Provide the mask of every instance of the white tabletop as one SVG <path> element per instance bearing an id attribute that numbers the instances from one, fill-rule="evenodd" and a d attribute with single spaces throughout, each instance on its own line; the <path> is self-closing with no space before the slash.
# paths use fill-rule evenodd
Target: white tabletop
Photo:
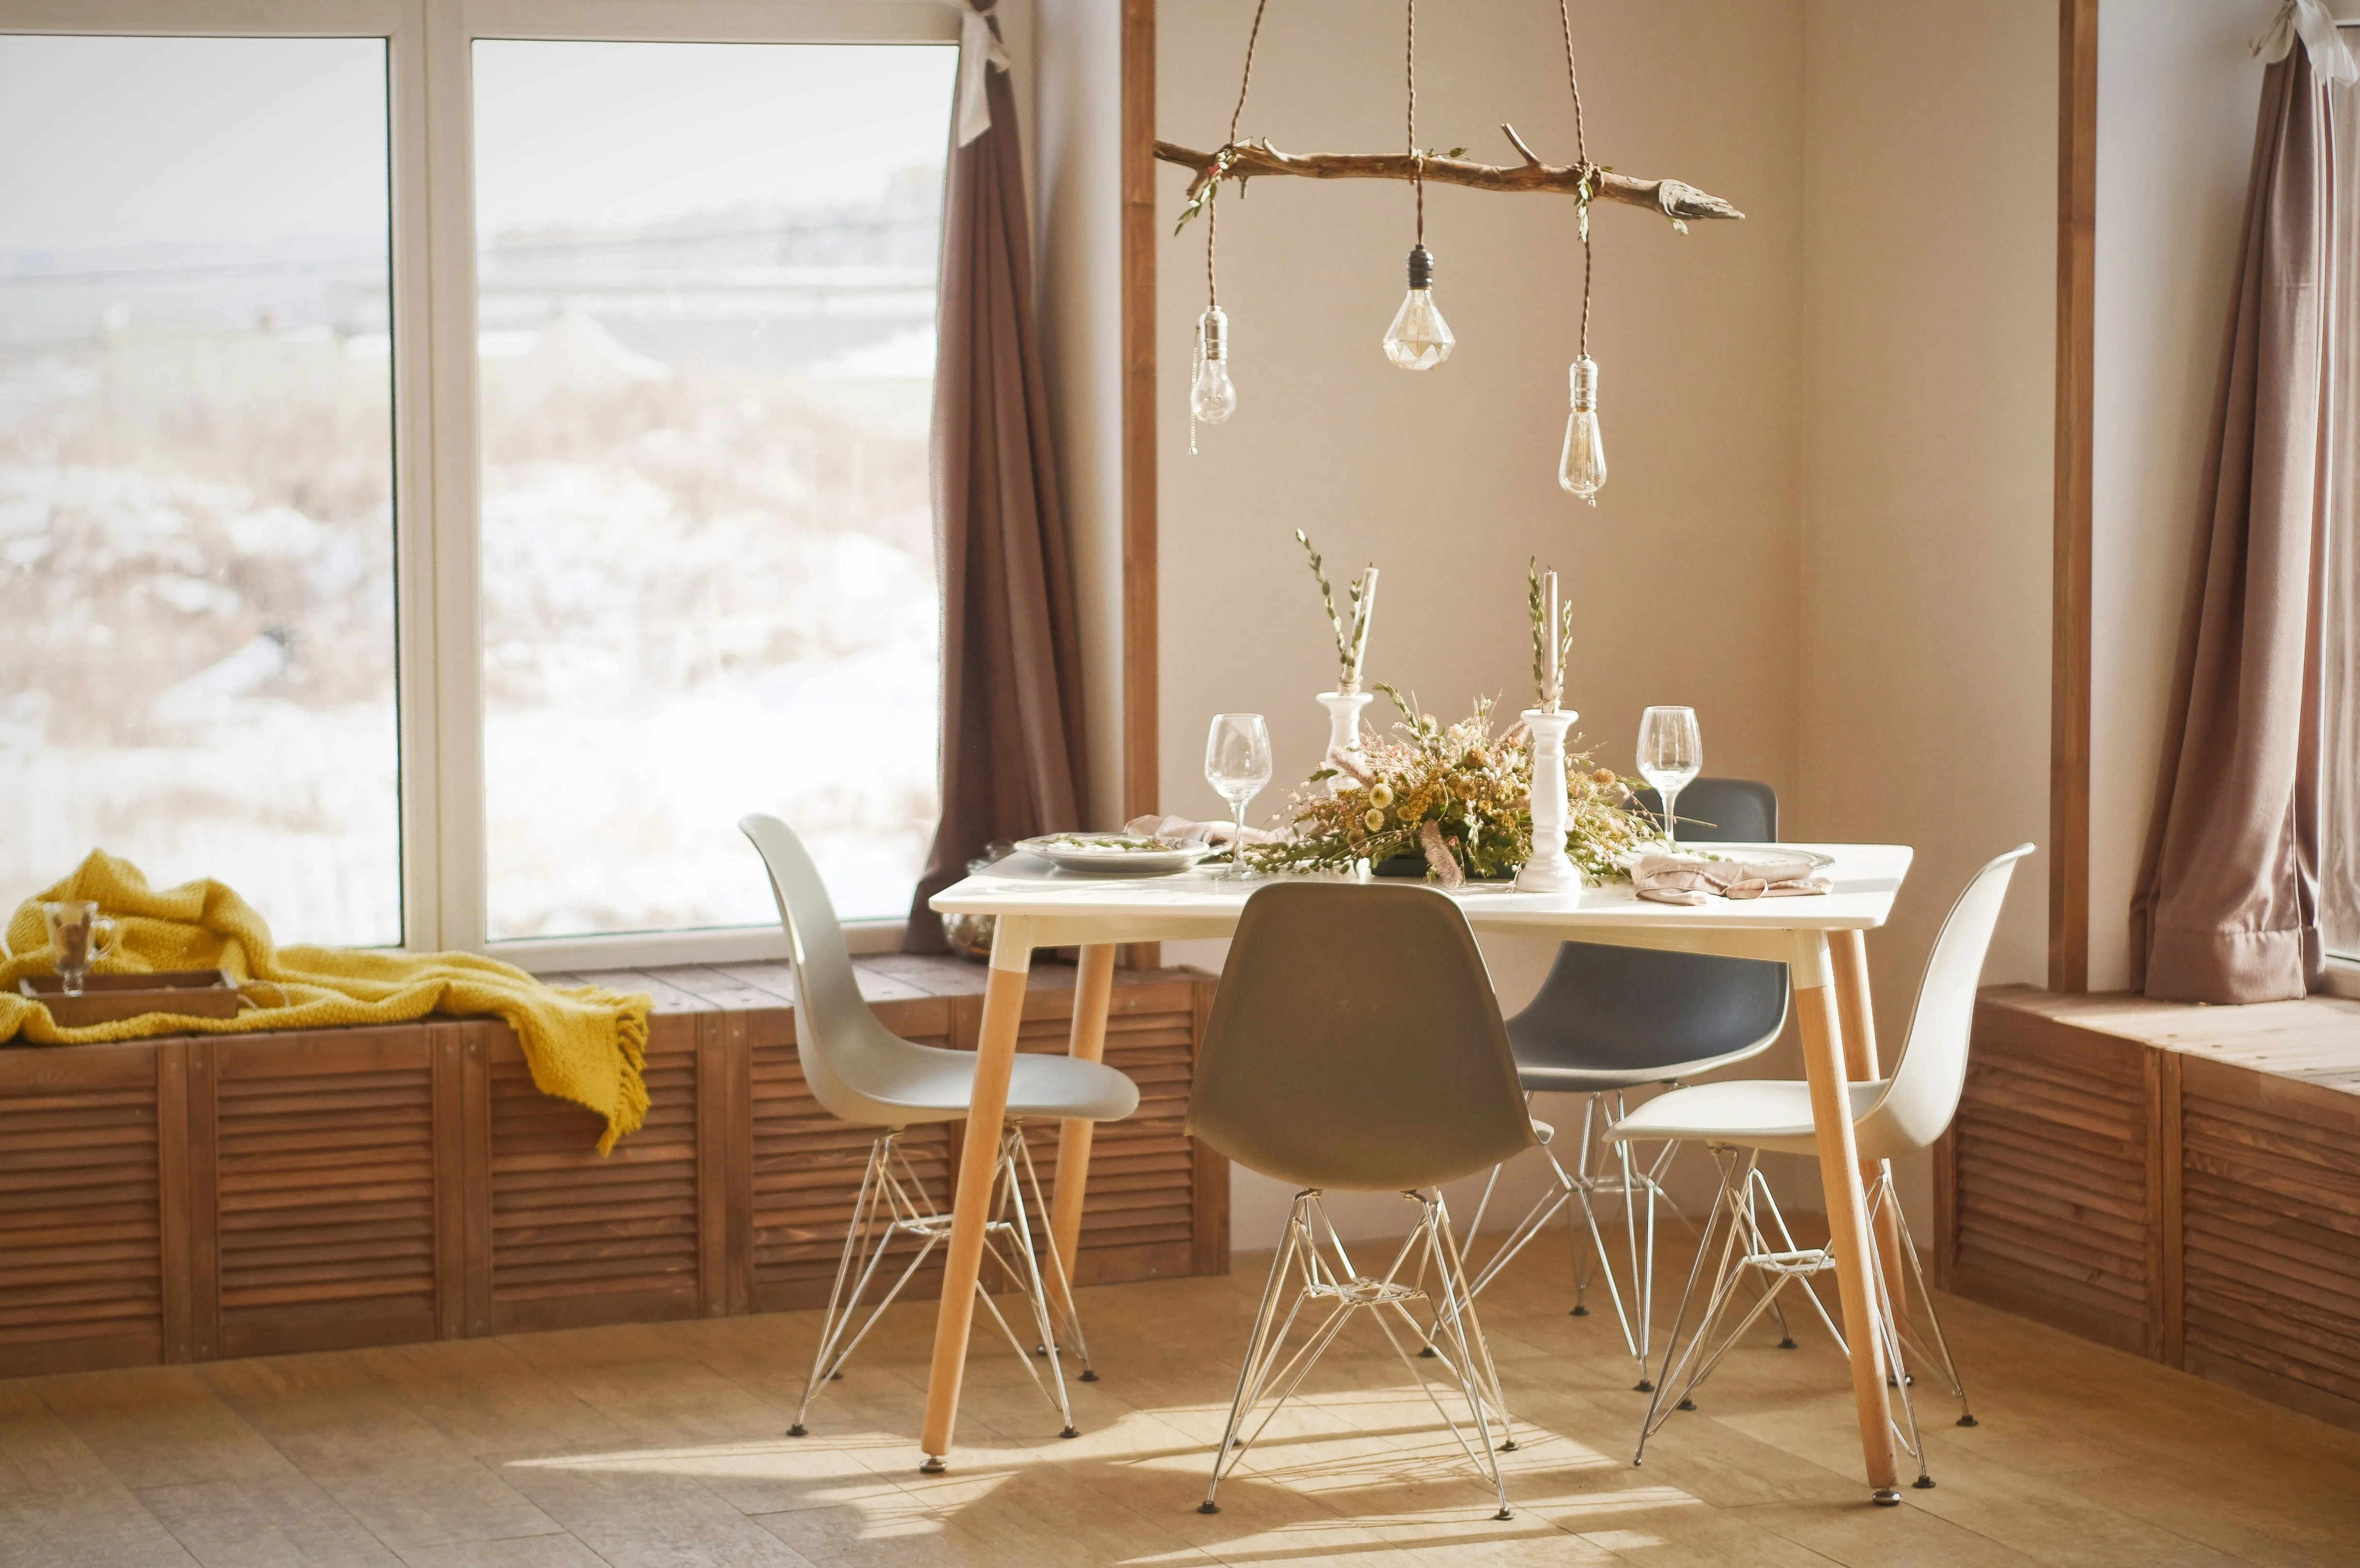
<path id="1" fill-rule="evenodd" d="M 1786 959 L 1793 932 L 1875 929 L 1884 923 L 1913 859 L 1912 849 L 1899 845 L 1814 844 L 1781 846 L 1820 852 L 1833 860 L 1823 873 L 1833 884 L 1827 895 L 1732 900 L 1715 898 L 1694 907 L 1639 899 L 1626 882 L 1560 894 L 1521 893 L 1509 886 L 1470 884 L 1450 895 L 1478 931 Z M 935 911 L 1014 917 L 1028 945 L 1036 947 L 1227 936 L 1235 928 L 1247 897 L 1282 877 L 1231 881 L 1205 869 L 1154 877 L 1071 873 L 1022 852 L 956 884 L 930 900 Z"/>

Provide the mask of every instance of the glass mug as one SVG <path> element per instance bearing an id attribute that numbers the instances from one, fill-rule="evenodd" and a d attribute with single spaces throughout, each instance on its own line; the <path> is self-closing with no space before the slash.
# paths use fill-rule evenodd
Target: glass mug
<path id="1" fill-rule="evenodd" d="M 64 995 L 76 997 L 83 993 L 85 975 L 91 964 L 112 956 L 117 944 L 117 923 L 99 913 L 100 905 L 88 900 L 62 900 L 44 903 L 41 908 L 46 920 L 56 970 Z"/>

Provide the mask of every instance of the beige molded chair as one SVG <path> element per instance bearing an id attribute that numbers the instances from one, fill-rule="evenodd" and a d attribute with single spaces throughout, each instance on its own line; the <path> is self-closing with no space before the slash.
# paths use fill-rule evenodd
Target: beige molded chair
<path id="1" fill-rule="evenodd" d="M 1491 1428 L 1509 1450 L 1513 1439 L 1439 1184 L 1493 1167 L 1535 1142 L 1498 1004 L 1463 913 L 1444 894 L 1420 887 L 1283 881 L 1253 893 L 1242 912 L 1197 1056 L 1189 1115 L 1190 1132 L 1241 1165 L 1298 1187 L 1260 1303 L 1200 1512 L 1217 1513 L 1217 1488 L 1347 1325 L 1361 1315 L 1374 1320 L 1497 1497 L 1499 1519 L 1510 1517 Z M 1358 1267 L 1323 1208 L 1329 1191 L 1399 1192 L 1417 1211 L 1411 1231 L 1380 1269 Z M 1291 1351 L 1288 1339 L 1308 1307 L 1317 1321 Z M 1463 1431 L 1443 1401 L 1455 1392 L 1471 1422 Z"/>
<path id="2" fill-rule="evenodd" d="M 949 1234 L 951 1215 L 936 1209 L 899 1144 L 908 1127 L 964 1119 L 968 1116 L 976 1055 L 903 1040 L 880 1023 L 860 993 L 845 939 L 819 873 L 794 833 L 774 816 L 748 815 L 738 823 L 764 860 L 790 942 L 796 980 L 796 1050 L 806 1083 L 824 1108 L 843 1120 L 881 1130 L 870 1151 L 808 1380 L 789 1435 L 805 1435 L 804 1417 L 820 1388 L 836 1377 L 884 1310 Z M 1070 1058 L 1021 1053 L 1013 1063 L 986 1241 L 988 1253 L 1025 1291 L 1047 1380 L 979 1280 L 979 1301 L 1063 1420 L 1063 1437 L 1076 1436 L 1062 1369 L 1060 1341 L 1079 1357 L 1084 1381 L 1096 1381 L 1080 1325 L 1045 1288 L 1032 1228 L 1037 1221 L 1052 1269 L 1061 1266 L 1021 1125 L 1026 1118 L 1117 1121 L 1133 1114 L 1140 1099 L 1136 1085 L 1115 1069 Z M 895 1243 L 907 1240 L 916 1248 L 857 1329 L 860 1303 Z"/>
<path id="3" fill-rule="evenodd" d="M 1693 1408 L 1692 1394 L 1786 1287 L 1798 1280 L 1840 1344 L 1842 1337 L 1809 1284 L 1812 1277 L 1835 1267 L 1830 1247 L 1797 1247 L 1757 1169 L 1762 1152 L 1816 1156 L 1819 1149 L 1806 1082 L 1741 1080 L 1699 1084 L 1659 1095 L 1617 1121 L 1610 1135 L 1620 1141 L 1704 1141 L 1721 1162 L 1722 1185 L 1668 1337 L 1637 1451 L 1674 1410 Z M 1918 1486 L 1931 1486 L 1910 1394 L 1912 1362 L 1939 1365 L 1961 1403 L 1960 1425 L 1975 1425 L 1895 1190 L 1890 1161 L 1930 1147 L 1950 1124 L 1963 1089 L 1977 983 L 2016 865 L 2035 848 L 2027 843 L 1994 858 L 1974 876 L 1947 917 L 1930 954 L 1900 1057 L 1887 1079 L 1849 1085 L 1859 1158 L 1881 1166 L 1869 1194 L 1873 1236 L 1888 1225 L 1904 1255 L 1898 1265 L 1916 1287 L 1916 1307 L 1885 1283 L 1896 1269 L 1871 1269 L 1881 1318 L 1881 1352 L 1907 1418 L 1902 1441 L 1921 1465 Z M 1680 1334 L 1716 1235 L 1720 1237 L 1719 1263 L 1693 1331 L 1684 1343 Z M 1748 1285 L 1757 1292 L 1732 1326 L 1721 1327 Z"/>

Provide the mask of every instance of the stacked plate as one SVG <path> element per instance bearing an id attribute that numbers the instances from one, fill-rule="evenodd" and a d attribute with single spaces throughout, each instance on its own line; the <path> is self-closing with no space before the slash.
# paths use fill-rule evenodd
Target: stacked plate
<path id="1" fill-rule="evenodd" d="M 1048 859 L 1062 870 L 1099 875 L 1164 875 L 1186 870 L 1220 851 L 1215 845 L 1186 840 L 1108 833 L 1069 833 L 1038 836 L 1018 842 L 1017 849 Z"/>

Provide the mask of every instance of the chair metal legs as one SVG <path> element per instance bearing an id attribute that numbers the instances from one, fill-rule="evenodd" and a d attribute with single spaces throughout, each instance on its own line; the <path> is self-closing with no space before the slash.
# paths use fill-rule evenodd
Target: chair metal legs
<path id="1" fill-rule="evenodd" d="M 858 1345 L 950 1231 L 952 1215 L 937 1210 L 899 1144 L 902 1129 L 895 1128 L 873 1143 L 823 1323 L 810 1374 L 789 1435 L 805 1436 L 804 1416 L 825 1384 L 836 1378 Z M 986 1236 L 987 1254 L 1018 1284 L 1031 1311 L 1037 1349 L 1030 1354 L 980 1279 L 976 1286 L 978 1300 L 1044 1396 L 1062 1416 L 1062 1437 L 1076 1436 L 1062 1369 L 1061 1345 L 1079 1358 L 1085 1380 L 1095 1380 L 1078 1318 L 1067 1314 L 1047 1292 L 1032 1228 L 1038 1219 L 1051 1268 L 1061 1267 L 1048 1226 L 1048 1210 L 1019 1123 L 1005 1126 Z M 918 1246 L 864 1317 L 859 1307 L 894 1244 L 906 1236 Z M 1034 1366 L 1036 1354 L 1049 1365 L 1046 1379 Z"/>
<path id="2" fill-rule="evenodd" d="M 1758 1168 L 1759 1152 L 1715 1145 L 1723 1180 L 1666 1341 L 1663 1364 L 1642 1428 L 1633 1464 L 1642 1463 L 1646 1443 L 1676 1410 L 1693 1410 L 1693 1393 L 1765 1312 L 1777 1313 L 1776 1299 L 1788 1284 L 1797 1282 L 1840 1348 L 1844 1339 L 1812 1283 L 1814 1275 L 1835 1269 L 1831 1247 L 1797 1247 Z M 1878 1357 L 1899 1398 L 1902 1420 L 1894 1423 L 1897 1440 L 1921 1465 L 1916 1486 L 1931 1487 L 1911 1392 L 1911 1364 L 1938 1366 L 1961 1405 L 1960 1426 L 1976 1425 L 1936 1312 L 1887 1163 L 1882 1165 L 1869 1194 L 1872 1244 L 1879 1214 L 1890 1213 L 1915 1290 L 1896 1301 L 1878 1256 L 1866 1262 L 1878 1301 Z M 1688 1338 L 1682 1337 L 1709 1256 L 1713 1256 L 1718 1251 L 1711 1282 Z M 1741 1290 L 1753 1290 L 1752 1303 L 1738 1312 Z"/>
<path id="3" fill-rule="evenodd" d="M 1609 1096 L 1599 1093 L 1587 1094 L 1573 1171 L 1568 1171 L 1551 1143 L 1540 1146 L 1557 1181 L 1494 1250 L 1471 1282 L 1471 1292 L 1479 1293 L 1563 1211 L 1571 1234 L 1575 1273 L 1575 1316 L 1588 1316 L 1585 1295 L 1590 1282 L 1593 1258 L 1604 1283 L 1628 1349 L 1639 1367 L 1638 1392 L 1653 1390 L 1645 1367 L 1650 1354 L 1656 1205 L 1659 1199 L 1678 1216 L 1660 1183 L 1678 1144 L 1666 1142 L 1650 1165 L 1636 1163 L 1629 1143 L 1609 1143 L 1604 1133 L 1624 1114 L 1623 1094 L 1614 1092 L 1611 1110 L 1602 1104 Z M 1600 1223 L 1600 1208 L 1611 1211 L 1618 1201 L 1622 1210 L 1628 1266 L 1628 1303 Z M 1470 1227 L 1470 1239 L 1478 1233 L 1502 1167 L 1494 1167 Z"/>
<path id="4" fill-rule="evenodd" d="M 1511 1518 L 1498 1453 L 1515 1448 L 1510 1421 L 1444 1202 L 1438 1191 L 1404 1194 L 1419 1207 L 1418 1222 L 1381 1274 L 1357 1269 L 1326 1214 L 1319 1190 L 1298 1192 L 1263 1290 L 1200 1513 L 1218 1513 L 1217 1490 L 1346 1326 L 1363 1312 L 1374 1319 L 1452 1435 L 1496 1494 L 1499 1519 Z M 1318 1320 L 1290 1351 L 1289 1339 L 1308 1305 Z M 1470 1427 L 1463 1429 L 1443 1398 L 1453 1391 L 1464 1401 Z M 1440 1388 L 1422 1370 L 1424 1362 L 1437 1363 L 1444 1378 Z M 1426 1303 L 1434 1321 L 1423 1323 L 1412 1309 Z M 1410 1354 L 1427 1345 L 1430 1356 Z"/>

